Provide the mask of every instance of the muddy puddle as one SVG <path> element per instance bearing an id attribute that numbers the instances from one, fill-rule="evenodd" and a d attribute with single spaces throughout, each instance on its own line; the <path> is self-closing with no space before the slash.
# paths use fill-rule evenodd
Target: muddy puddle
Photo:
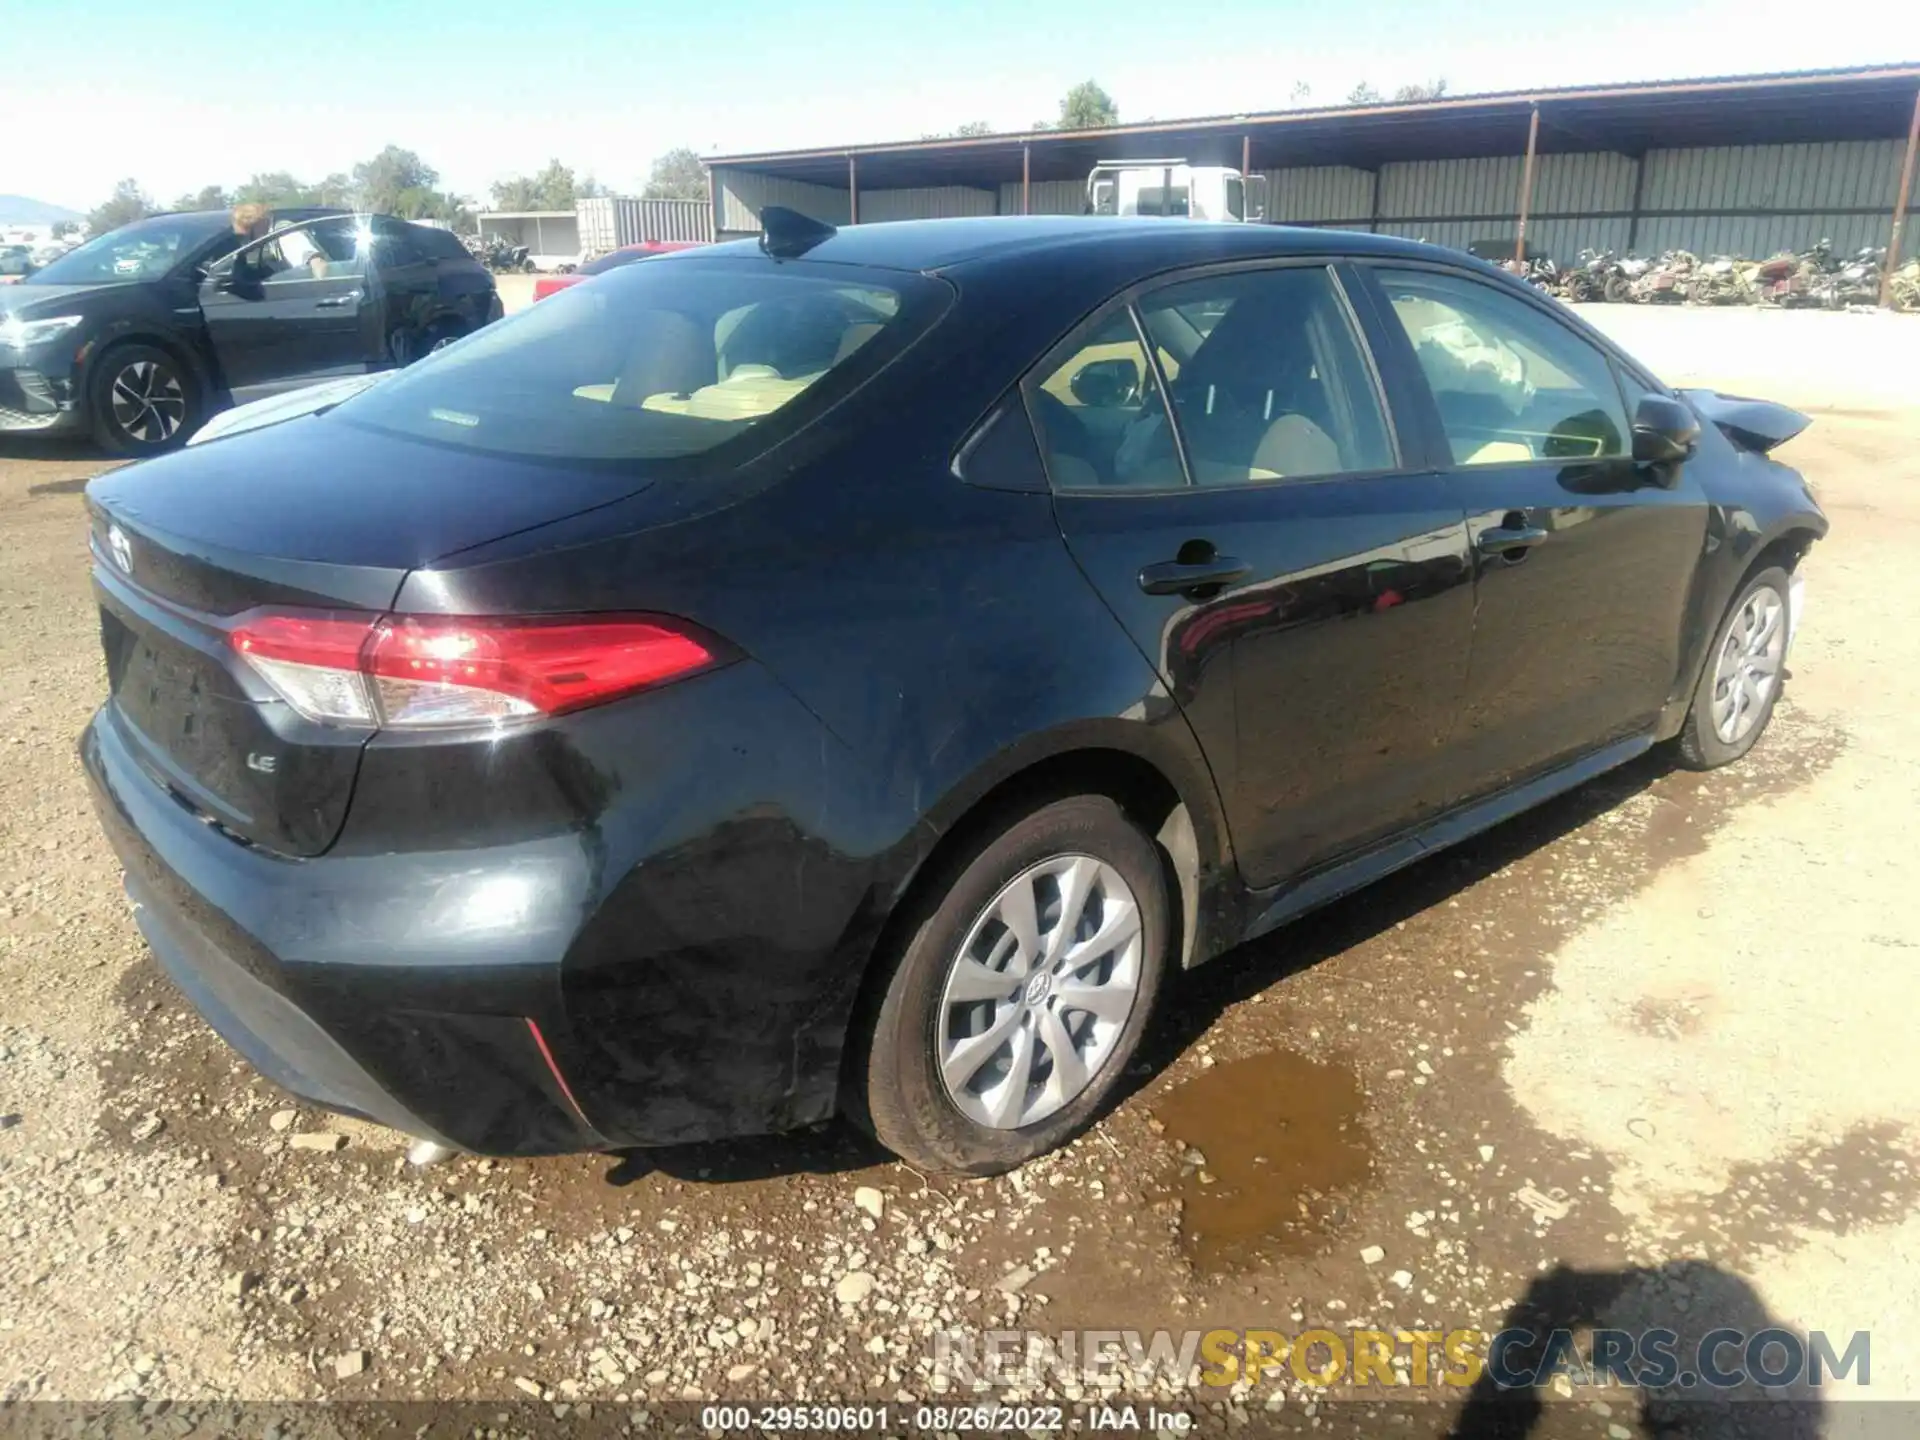
<path id="1" fill-rule="evenodd" d="M 1287 1051 L 1272 1051 L 1212 1067 L 1153 1101 L 1151 1111 L 1180 1149 L 1181 1243 L 1197 1269 L 1215 1270 L 1256 1257 L 1313 1250 L 1345 1217 L 1356 1193 L 1364 1188 L 1373 1170 L 1371 1146 L 1361 1119 L 1365 1095 L 1350 1071 Z"/>

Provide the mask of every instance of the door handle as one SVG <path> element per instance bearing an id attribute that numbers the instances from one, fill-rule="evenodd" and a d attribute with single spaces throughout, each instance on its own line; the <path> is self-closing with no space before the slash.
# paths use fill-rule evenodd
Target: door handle
<path id="1" fill-rule="evenodd" d="M 350 294 L 318 300 L 315 304 L 315 308 L 343 308 L 357 303 L 361 297 L 358 291 Z"/>
<path id="2" fill-rule="evenodd" d="M 1516 556 L 1546 540 L 1550 532 L 1543 528 L 1527 525 L 1503 526 L 1483 530 L 1476 539 L 1476 548 L 1485 556 Z"/>
<path id="3" fill-rule="evenodd" d="M 1189 594 L 1194 591 L 1229 584 L 1246 576 L 1250 568 L 1246 562 L 1226 556 L 1217 556 L 1208 560 L 1191 563 L 1175 561 L 1151 563 L 1141 568 L 1138 578 L 1140 588 L 1149 595 Z"/>

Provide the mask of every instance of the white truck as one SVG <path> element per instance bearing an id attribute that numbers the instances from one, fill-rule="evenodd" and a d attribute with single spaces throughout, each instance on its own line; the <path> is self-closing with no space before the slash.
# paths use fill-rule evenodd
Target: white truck
<path id="1" fill-rule="evenodd" d="M 1244 174 L 1230 167 L 1189 165 L 1184 159 L 1131 159 L 1099 162 L 1089 174 L 1086 187 L 1086 213 L 1125 216 L 1162 216 L 1212 221 L 1249 222 L 1264 219 L 1266 176 Z"/>

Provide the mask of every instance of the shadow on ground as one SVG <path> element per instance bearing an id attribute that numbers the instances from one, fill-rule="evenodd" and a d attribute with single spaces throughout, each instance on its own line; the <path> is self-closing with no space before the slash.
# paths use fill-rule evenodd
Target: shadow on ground
<path id="1" fill-rule="evenodd" d="M 1814 1440 L 1826 1432 L 1818 1379 L 1808 1376 L 1818 1347 L 1771 1316 L 1760 1296 L 1745 1280 L 1709 1264 L 1687 1260 L 1650 1268 L 1593 1271 L 1559 1267 L 1538 1276 L 1502 1320 L 1504 1339 L 1489 1348 L 1487 1368 L 1473 1385 L 1451 1431 L 1453 1440 L 1514 1440 L 1596 1434 L 1610 1418 L 1623 1434 L 1637 1411 L 1642 1434 L 1696 1440 Z M 1599 1425 L 1590 1390 L 1577 1399 L 1549 1399 L 1556 1374 L 1581 1387 L 1613 1368 Z M 1833 1336 L 1833 1356 L 1844 1356 L 1848 1337 Z M 1747 1376 L 1778 1379 L 1780 1384 L 1763 1386 Z M 1601 1364 L 1607 1352 L 1617 1360 L 1612 1368 Z"/>

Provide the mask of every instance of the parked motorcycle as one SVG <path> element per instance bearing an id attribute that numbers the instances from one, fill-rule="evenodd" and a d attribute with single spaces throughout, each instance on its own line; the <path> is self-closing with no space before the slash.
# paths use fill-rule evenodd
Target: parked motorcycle
<path id="1" fill-rule="evenodd" d="M 1588 303 L 1602 300 L 1617 303 L 1627 299 L 1630 286 L 1622 271 L 1622 263 L 1612 250 L 1597 250 L 1589 248 L 1581 250 L 1578 264 L 1567 269 L 1561 276 L 1560 292 L 1564 298 L 1574 303 Z"/>
<path id="2" fill-rule="evenodd" d="M 1868 306 L 1878 305 L 1881 276 L 1885 258 L 1884 247 L 1864 247 L 1835 270 L 1820 277 L 1813 287 L 1813 294 L 1819 303 L 1830 309 L 1842 309 L 1857 305 Z"/>
<path id="3" fill-rule="evenodd" d="M 1687 300 L 1691 303 L 1707 305 L 1749 304 L 1758 299 L 1752 275 L 1755 267 L 1727 255 L 1717 255 L 1700 264 L 1691 277 L 1688 287 Z"/>
<path id="4" fill-rule="evenodd" d="M 1670 250 L 1665 252 L 1631 283 L 1630 294 L 1634 302 L 1643 304 L 1678 303 L 1685 299 L 1698 263 L 1697 259 L 1690 251 Z"/>
<path id="5" fill-rule="evenodd" d="M 495 272 L 530 272 L 535 269 L 527 246 L 511 244 L 498 235 L 466 237 L 463 242 L 471 255 Z"/>
<path id="6" fill-rule="evenodd" d="M 1891 299 L 1895 308 L 1904 311 L 1920 311 L 1920 258 L 1908 262 L 1894 271 L 1891 277 Z"/>

